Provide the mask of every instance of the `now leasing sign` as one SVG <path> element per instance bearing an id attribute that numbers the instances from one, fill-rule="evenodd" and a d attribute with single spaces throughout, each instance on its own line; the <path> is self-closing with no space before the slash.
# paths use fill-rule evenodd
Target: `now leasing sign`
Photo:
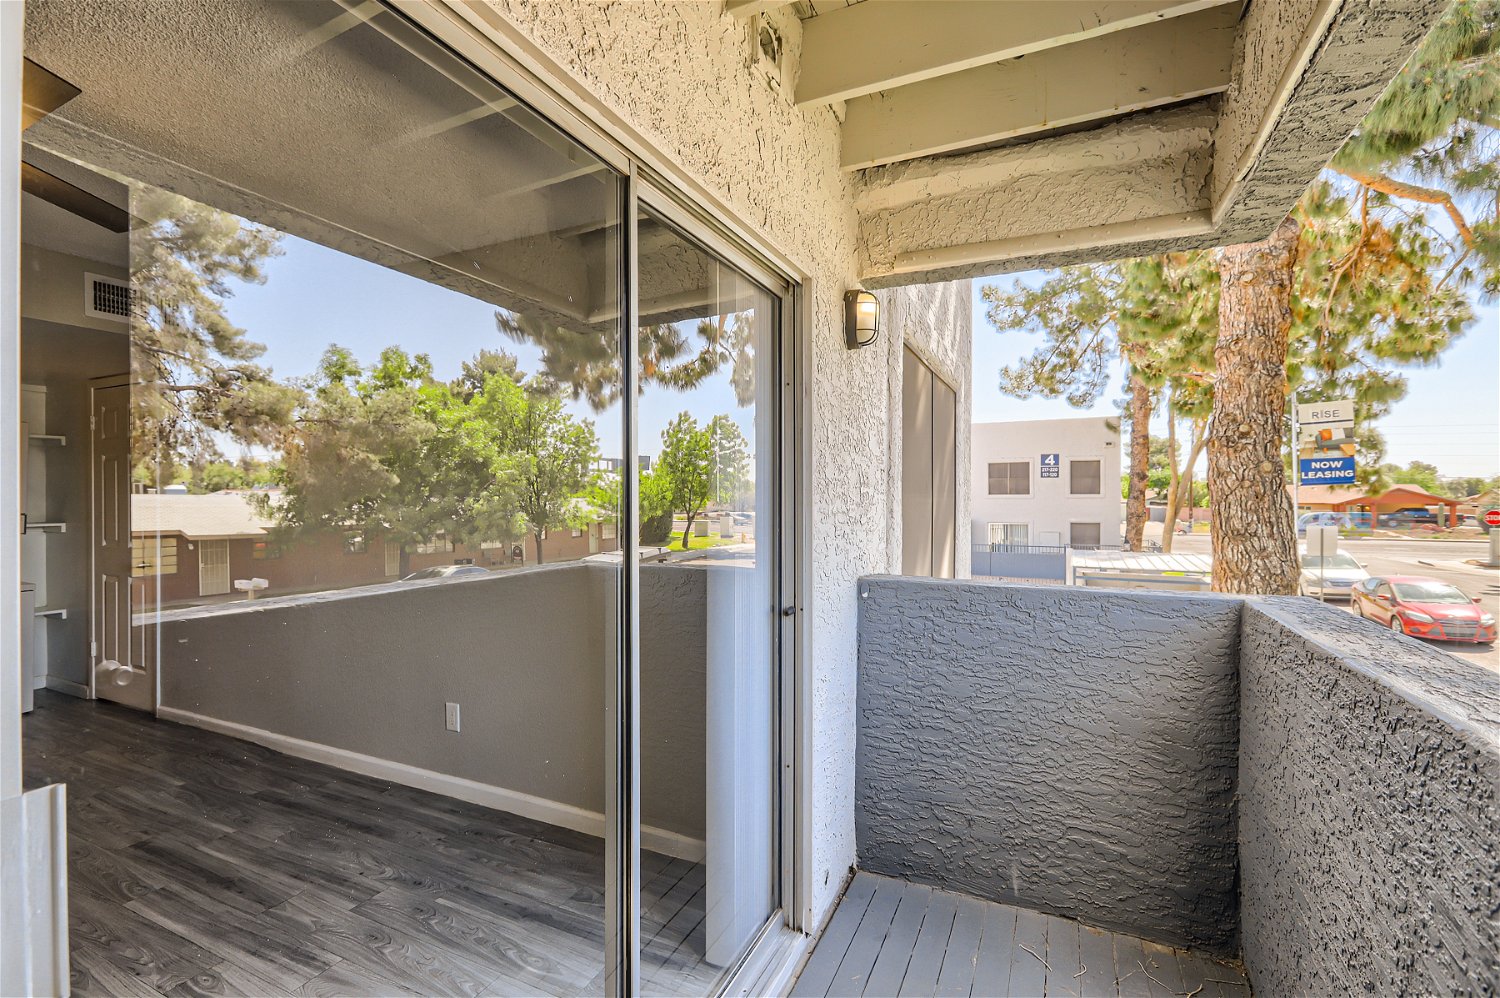
<path id="1" fill-rule="evenodd" d="M 1351 457 L 1308 458 L 1300 459 L 1301 482 L 1305 485 L 1338 485 L 1355 484 L 1355 458 Z"/>
<path id="2" fill-rule="evenodd" d="M 1355 456 L 1357 449 L 1354 428 L 1354 404 L 1352 400 L 1299 404 L 1296 409 L 1298 427 L 1296 441 L 1301 483 L 1307 485 L 1355 485 Z"/>

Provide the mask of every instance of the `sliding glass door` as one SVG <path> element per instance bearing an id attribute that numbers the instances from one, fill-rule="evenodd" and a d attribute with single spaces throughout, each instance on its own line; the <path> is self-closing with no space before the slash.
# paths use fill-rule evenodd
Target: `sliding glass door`
<path id="1" fill-rule="evenodd" d="M 639 275 L 638 442 L 640 756 L 642 988 L 652 994 L 700 994 L 725 967 L 732 966 L 777 907 L 774 790 L 775 676 L 773 648 L 777 526 L 777 380 L 780 304 L 773 294 L 657 211 L 645 208 L 637 216 Z"/>
<path id="2" fill-rule="evenodd" d="M 122 750 L 97 748 L 109 764 L 78 772 L 73 841 L 99 870 L 136 878 L 151 889 L 120 898 L 75 892 L 78 925 L 134 925 L 160 942 L 160 965 L 142 968 L 79 929 L 75 961 L 161 981 L 186 973 L 227 993 L 603 993 L 706 994 L 716 989 L 779 908 L 777 655 L 783 288 L 657 193 L 637 199 L 635 182 L 435 41 L 392 6 L 331 0 L 213 4 L 27 0 L 22 232 L 23 380 L 44 391 L 49 433 L 71 443 L 46 455 L 44 525 L 26 539 L 27 569 L 81 609 L 49 631 L 55 670 L 111 707 Z M 27 723 L 78 724 L 52 700 Z"/>

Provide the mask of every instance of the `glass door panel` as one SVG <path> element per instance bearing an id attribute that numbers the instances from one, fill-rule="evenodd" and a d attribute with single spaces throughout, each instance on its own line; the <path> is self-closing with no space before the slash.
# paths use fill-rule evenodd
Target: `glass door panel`
<path id="1" fill-rule="evenodd" d="M 186 4 L 33 0 L 27 4 L 23 336 L 27 363 L 77 440 L 54 464 L 59 495 L 90 496 L 90 459 L 120 441 L 89 425 L 90 392 L 128 391 L 128 452 L 97 508 L 128 509 L 128 530 L 89 533 L 86 500 L 65 544 L 49 545 L 47 572 L 132 625 L 132 641 L 96 642 L 91 668 L 102 695 L 182 723 L 110 714 L 128 753 L 115 754 L 80 728 L 77 745 L 109 761 L 80 776 L 74 842 L 167 887 L 133 898 L 129 913 L 83 893 L 74 908 L 93 924 L 141 925 L 182 950 L 160 954 L 205 988 L 256 994 L 601 994 L 608 980 L 604 840 L 616 776 L 605 748 L 614 735 L 606 692 L 619 672 L 621 394 L 619 244 L 622 178 L 386 6 L 325 1 Z M 90 541 L 118 548 L 128 585 L 90 589 Z M 135 839 L 108 823 L 124 814 Z"/>
<path id="2" fill-rule="evenodd" d="M 639 215 L 640 380 L 638 405 L 640 588 L 641 983 L 650 994 L 703 994 L 738 959 L 777 906 L 774 834 L 774 656 L 777 464 L 776 355 L 779 299 L 662 217 L 646 209 Z"/>

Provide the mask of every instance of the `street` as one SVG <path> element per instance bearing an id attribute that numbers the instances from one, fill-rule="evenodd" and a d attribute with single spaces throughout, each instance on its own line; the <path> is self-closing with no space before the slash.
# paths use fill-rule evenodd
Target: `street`
<path id="1" fill-rule="evenodd" d="M 1408 575 L 1429 577 L 1455 585 L 1472 597 L 1480 597 L 1482 607 L 1500 617 L 1500 570 L 1479 567 L 1466 562 L 1484 560 L 1489 546 L 1485 540 L 1463 541 L 1352 537 L 1342 539 L 1341 544 L 1371 575 Z M 1500 647 L 1493 645 L 1468 645 L 1446 642 L 1429 642 L 1432 646 L 1500 672 Z M 1174 552 L 1211 554 L 1211 538 L 1207 535 L 1178 535 L 1174 540 Z M 1329 601 L 1346 610 L 1350 609 L 1348 601 Z"/>

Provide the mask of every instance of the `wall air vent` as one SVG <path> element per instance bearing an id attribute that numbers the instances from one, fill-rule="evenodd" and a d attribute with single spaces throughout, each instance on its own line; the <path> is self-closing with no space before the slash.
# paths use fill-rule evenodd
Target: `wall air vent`
<path id="1" fill-rule="evenodd" d="M 131 313 L 131 290 L 127 281 L 85 272 L 83 313 L 91 317 L 128 323 Z"/>

